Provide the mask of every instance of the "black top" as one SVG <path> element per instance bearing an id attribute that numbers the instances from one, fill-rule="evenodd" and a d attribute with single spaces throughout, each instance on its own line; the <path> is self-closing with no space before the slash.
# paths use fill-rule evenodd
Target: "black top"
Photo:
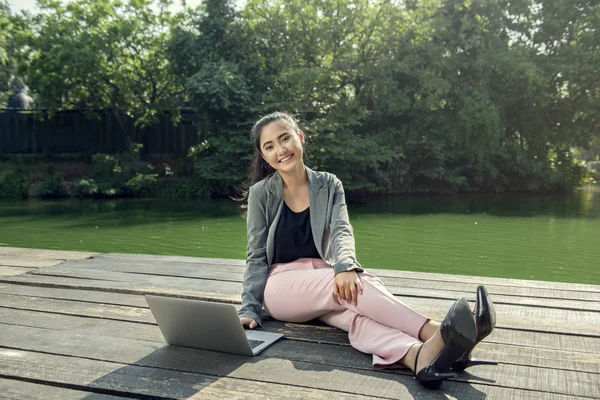
<path id="1" fill-rule="evenodd" d="M 280 219 L 275 232 L 274 243 L 274 255 L 273 264 L 291 262 L 301 258 L 321 258 L 316 248 L 312 234 L 309 208 L 299 213 L 292 211 L 284 201 Z"/>

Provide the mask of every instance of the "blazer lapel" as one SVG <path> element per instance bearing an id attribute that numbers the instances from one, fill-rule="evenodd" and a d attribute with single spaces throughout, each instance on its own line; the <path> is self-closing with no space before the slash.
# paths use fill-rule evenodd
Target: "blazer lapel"
<path id="1" fill-rule="evenodd" d="M 311 228 L 315 245 L 318 252 L 323 260 L 325 256 L 323 246 L 323 238 L 325 229 L 327 204 L 328 204 L 328 195 L 327 190 L 323 190 L 323 183 L 312 170 L 306 167 L 309 183 L 309 198 L 310 216 Z"/>
<path id="2" fill-rule="evenodd" d="M 266 247 L 268 265 L 271 267 L 274 256 L 274 241 L 276 228 L 281 215 L 283 203 L 283 182 L 279 173 L 275 172 L 269 179 L 267 183 L 268 189 L 270 193 L 267 200 L 266 211 L 268 218 L 267 224 L 269 225 L 269 230 L 267 240 L 267 249 Z"/>

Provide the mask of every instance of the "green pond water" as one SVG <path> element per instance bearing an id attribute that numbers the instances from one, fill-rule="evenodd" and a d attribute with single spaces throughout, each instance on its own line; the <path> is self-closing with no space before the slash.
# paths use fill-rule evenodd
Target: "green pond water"
<path id="1" fill-rule="evenodd" d="M 564 196 L 500 195 L 471 195 L 416 197 L 401 196 L 355 200 L 348 207 L 355 232 L 358 259 L 364 267 L 512 278 L 600 284 L 600 187 L 588 186 L 576 194 Z M 231 201 L 189 201 L 183 202 L 148 200 L 59 200 L 47 201 L 0 202 L 0 246 L 27 247 L 47 249 L 190 256 L 244 259 L 246 243 L 245 221 L 241 216 L 237 204 Z"/>

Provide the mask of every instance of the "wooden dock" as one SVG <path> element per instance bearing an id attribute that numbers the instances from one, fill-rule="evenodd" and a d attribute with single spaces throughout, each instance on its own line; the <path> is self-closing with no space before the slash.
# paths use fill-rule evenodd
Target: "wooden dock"
<path id="1" fill-rule="evenodd" d="M 472 367 L 454 380 L 445 381 L 439 391 L 424 390 L 412 377 L 408 370 L 372 370 L 370 356 L 352 349 L 344 332 L 327 326 L 266 321 L 264 330 L 284 333 L 284 338 L 254 358 L 175 347 L 166 344 L 143 297 L 149 293 L 239 303 L 244 265 L 240 260 L 163 256 L 82 253 L 0 247 L 0 399 L 95 399 L 136 398 L 163 399 L 181 398 L 200 399 L 360 399 L 370 398 L 547 399 L 600 398 L 600 286 L 368 269 L 380 277 L 393 293 L 411 306 L 435 319 L 441 319 L 457 296 L 465 296 L 473 302 L 477 283 L 485 283 L 494 301 L 498 314 L 497 329 L 475 349 L 474 356 L 498 361 L 500 365 Z"/>

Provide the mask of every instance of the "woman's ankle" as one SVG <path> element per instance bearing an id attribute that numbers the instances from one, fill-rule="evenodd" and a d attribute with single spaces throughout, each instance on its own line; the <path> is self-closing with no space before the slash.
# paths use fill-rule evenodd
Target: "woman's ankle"
<path id="1" fill-rule="evenodd" d="M 409 369 L 414 371 L 415 367 L 416 356 L 419 349 L 423 344 L 424 343 L 415 343 L 407 352 L 401 361 Z"/>
<path id="2" fill-rule="evenodd" d="M 422 341 L 423 343 L 430 339 L 439 329 L 441 325 L 439 322 L 430 319 L 422 326 L 420 330 L 418 335 L 418 339 Z"/>

